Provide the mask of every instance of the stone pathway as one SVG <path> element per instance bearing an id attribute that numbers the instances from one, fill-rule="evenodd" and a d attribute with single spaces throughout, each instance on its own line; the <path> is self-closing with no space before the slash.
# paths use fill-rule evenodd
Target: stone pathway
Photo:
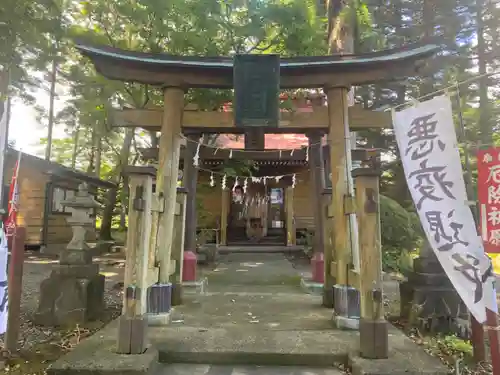
<path id="1" fill-rule="evenodd" d="M 282 254 L 228 254 L 223 256 L 216 268 L 204 272 L 204 276 L 208 279 L 208 293 L 204 295 L 194 295 L 186 296 L 183 306 L 179 306 L 175 308 L 172 320 L 172 326 L 180 326 L 218 328 L 248 327 L 252 329 L 332 329 L 331 317 L 333 312 L 321 306 L 321 296 L 304 294 L 300 286 L 300 274 Z"/>
<path id="2" fill-rule="evenodd" d="M 123 356 L 115 353 L 118 322 L 114 322 L 101 331 L 83 342 L 73 351 L 52 365 L 53 373 L 69 373 L 68 368 L 77 371 L 102 373 L 104 369 L 112 369 L 113 373 L 130 372 L 143 372 L 145 368 L 154 369 L 153 375 L 343 375 L 343 366 L 349 361 L 354 374 L 376 375 L 403 374 L 445 375 L 448 371 L 439 360 L 430 356 L 401 332 L 393 327 L 389 328 L 390 353 L 388 359 L 374 360 L 359 358 L 359 333 L 335 329 L 332 320 L 332 310 L 321 307 L 321 296 L 304 294 L 300 287 L 300 271 L 295 269 L 283 254 L 230 254 L 223 256 L 216 268 L 200 272 L 208 281 L 208 293 L 203 295 L 186 292 L 184 304 L 175 307 L 171 325 L 148 328 L 148 336 L 155 349 L 140 356 Z"/>
<path id="3" fill-rule="evenodd" d="M 227 254 L 222 256 L 216 268 L 212 270 L 203 272 L 208 279 L 209 292 L 221 292 L 225 291 L 242 292 L 246 291 L 267 292 L 275 292 L 275 289 L 282 289 L 282 292 L 300 293 L 300 274 L 286 258 L 283 254 L 277 253 L 258 253 L 254 254 L 243 253 L 239 254 Z"/>
<path id="4" fill-rule="evenodd" d="M 150 330 L 150 338 L 159 350 L 160 362 L 165 363 L 158 374 L 231 375 L 275 374 L 292 375 L 331 375 L 344 373 L 341 366 L 349 359 L 360 371 L 368 374 L 373 366 L 372 361 L 358 358 L 359 338 L 358 332 L 335 329 L 332 317 L 333 310 L 321 307 L 322 296 L 304 293 L 300 286 L 301 271 L 293 267 L 283 254 L 240 254 L 223 255 L 216 268 L 201 272 L 208 280 L 208 293 L 204 295 L 186 294 L 184 304 L 175 308 L 171 325 Z M 376 374 L 397 373 L 407 373 L 416 368 L 427 374 L 444 374 L 446 370 L 439 360 L 431 357 L 401 332 L 391 326 L 389 336 L 391 348 L 390 359 L 378 360 Z"/>

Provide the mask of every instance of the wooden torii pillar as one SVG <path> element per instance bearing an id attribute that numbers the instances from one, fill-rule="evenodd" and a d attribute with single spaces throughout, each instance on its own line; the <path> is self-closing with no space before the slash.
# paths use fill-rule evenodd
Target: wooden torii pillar
<path id="1" fill-rule="evenodd" d="M 165 290 L 165 293 L 171 292 L 170 276 L 171 274 L 171 258 L 173 242 L 173 233 L 176 205 L 177 183 L 179 166 L 180 146 L 182 119 L 184 108 L 184 89 L 177 86 L 164 88 L 164 97 L 163 118 L 160 138 L 159 143 L 159 156 L 155 195 L 164 200 L 164 212 L 158 224 L 157 257 L 160 269 L 159 274 L 158 287 Z M 164 311 L 165 314 L 170 311 Z"/>
<path id="2" fill-rule="evenodd" d="M 347 100 L 348 88 L 344 87 L 326 87 L 325 91 L 327 95 L 329 122 L 330 162 L 332 186 L 333 242 L 335 265 L 335 270 L 336 284 L 334 288 L 334 298 L 336 317 L 348 323 L 347 310 L 347 288 L 349 284 L 348 278 L 351 262 L 351 249 L 349 221 L 349 215 L 354 212 L 353 199 L 349 192 L 348 181 L 347 152 L 346 141 L 348 137 L 348 104 Z"/>
<path id="3" fill-rule="evenodd" d="M 184 245 L 185 251 L 194 251 L 196 248 L 196 235 L 197 221 L 196 202 L 198 170 L 193 164 L 193 159 L 196 153 L 197 145 L 200 135 L 200 134 L 191 133 L 185 136 L 187 141 L 185 150 L 183 166 L 183 185 L 186 190 L 187 195 L 186 210 L 185 237 L 185 241 Z"/>
<path id="4" fill-rule="evenodd" d="M 312 281 L 318 283 L 324 283 L 325 279 L 324 264 L 325 255 L 324 253 L 325 249 L 324 226 L 323 203 L 322 194 L 325 188 L 324 169 L 322 146 L 321 142 L 322 134 L 318 132 L 307 133 L 310 153 L 309 162 L 311 187 L 310 194 L 314 209 L 317 214 L 313 216 L 315 229 L 313 246 L 314 254 L 311 260 L 312 272 Z"/>

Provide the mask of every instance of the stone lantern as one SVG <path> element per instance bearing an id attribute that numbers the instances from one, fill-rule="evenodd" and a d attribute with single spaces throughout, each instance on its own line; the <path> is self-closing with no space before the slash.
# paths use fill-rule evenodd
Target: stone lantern
<path id="1" fill-rule="evenodd" d="M 76 194 L 72 198 L 62 201 L 62 205 L 71 209 L 71 216 L 66 219 L 72 228 L 73 236 L 66 249 L 61 252 L 59 262 L 54 268 L 50 276 L 41 283 L 40 290 L 40 300 L 38 309 L 35 315 L 35 323 L 43 325 L 73 325 L 98 318 L 104 308 L 104 287 L 105 277 L 99 273 L 99 265 L 92 262 L 92 252 L 85 240 L 87 231 L 93 229 L 94 220 L 91 215 L 99 205 L 89 193 L 86 184 L 81 184 Z"/>
<path id="2" fill-rule="evenodd" d="M 73 237 L 65 249 L 60 253 L 60 264 L 73 265 L 84 265 L 92 263 L 92 257 L 90 249 L 85 240 L 87 231 L 94 229 L 94 219 L 91 217 L 95 209 L 99 208 L 99 204 L 94 199 L 88 192 L 88 188 L 86 184 L 81 184 L 75 195 L 69 199 L 62 201 L 61 205 L 70 209 L 71 216 L 66 219 L 68 223 L 72 227 Z"/>

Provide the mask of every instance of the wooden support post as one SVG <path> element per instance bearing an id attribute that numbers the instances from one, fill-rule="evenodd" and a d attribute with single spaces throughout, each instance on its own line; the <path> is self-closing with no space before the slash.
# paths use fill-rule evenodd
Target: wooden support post
<path id="1" fill-rule="evenodd" d="M 336 283 L 336 280 L 332 271 L 331 265 L 334 260 L 334 244 L 332 218 L 330 215 L 330 210 L 332 199 L 332 189 L 325 189 L 322 194 L 323 205 L 320 213 L 323 217 L 324 223 L 323 233 L 324 255 L 324 272 L 323 295 L 322 305 L 327 308 L 334 308 L 334 297 L 333 288 Z"/>
<path id="2" fill-rule="evenodd" d="M 345 206 L 348 199 L 347 164 L 346 143 L 348 124 L 348 120 L 347 116 L 348 110 L 347 96 L 348 92 L 348 88 L 326 88 L 328 103 L 329 124 L 330 158 L 332 189 L 333 227 L 335 260 L 337 265 L 335 293 L 339 293 L 344 297 L 340 298 L 335 298 L 335 310 L 338 316 L 346 316 L 347 312 L 347 296 L 348 274 L 350 266 L 350 258 L 349 217 Z"/>
<path id="3" fill-rule="evenodd" d="M 320 213 L 323 211 L 323 203 L 322 194 L 325 188 L 324 173 L 324 167 L 322 155 L 321 133 L 316 132 L 307 134 L 310 153 L 309 164 L 311 185 L 310 196 L 314 207 L 314 211 Z M 315 225 L 313 248 L 314 254 L 311 260 L 312 270 L 312 281 L 319 283 L 324 283 L 324 234 L 324 218 L 322 214 L 314 215 L 314 227 Z"/>
<path id="4" fill-rule="evenodd" d="M 158 259 L 160 267 L 159 278 L 160 285 L 169 285 L 169 280 L 171 267 L 170 264 L 173 236 L 174 218 L 175 214 L 178 172 L 182 118 L 184 106 L 184 90 L 179 87 L 166 87 L 164 90 L 164 105 L 163 120 L 159 145 L 159 166 L 156 187 L 157 194 L 164 197 L 165 204 L 164 211 L 160 218 L 159 226 L 158 253 Z"/>
<path id="5" fill-rule="evenodd" d="M 148 277 L 148 251 L 150 244 L 150 235 L 152 216 L 152 200 L 153 174 L 130 174 L 130 196 L 126 250 L 126 261 L 124 281 L 125 290 L 123 308 L 119 323 L 117 351 L 122 354 L 141 354 L 147 349 L 147 301 Z"/>
<path id="6" fill-rule="evenodd" d="M 354 171 L 356 190 L 356 205 L 358 209 L 358 214 L 360 238 L 360 299 L 361 309 L 360 332 L 360 353 L 363 358 L 379 359 L 388 357 L 388 324 L 384 317 L 382 271 L 382 259 L 379 202 L 379 172 L 366 168 L 361 168 Z"/>
<path id="7" fill-rule="evenodd" d="M 184 250 L 195 252 L 196 248 L 197 217 L 196 202 L 198 170 L 193 164 L 193 157 L 195 156 L 197 148 L 197 143 L 200 137 L 200 134 L 189 134 L 187 137 L 187 142 L 185 150 L 183 173 L 183 185 L 186 190 L 187 197 L 186 204 L 185 235 Z"/>
<path id="8" fill-rule="evenodd" d="M 296 245 L 296 233 L 294 215 L 294 203 L 293 188 L 290 186 L 286 188 L 285 198 L 286 206 L 286 219 L 287 241 L 287 246 L 292 246 Z"/>
<path id="9" fill-rule="evenodd" d="M 220 245 L 225 246 L 227 245 L 227 231 L 228 221 L 227 223 L 228 218 L 230 202 L 230 195 L 228 189 L 221 189 L 221 195 L 222 193 L 221 202 L 221 208 L 220 231 Z"/>
<path id="10" fill-rule="evenodd" d="M 182 285 L 183 263 L 183 256 L 185 249 L 185 226 L 187 214 L 187 194 L 186 190 L 182 188 L 177 188 L 177 203 L 180 207 L 179 212 L 176 212 L 174 223 L 174 243 L 172 251 L 172 258 L 175 262 L 175 270 L 172 276 L 172 295 L 171 299 L 173 307 L 174 306 L 182 304 Z"/>

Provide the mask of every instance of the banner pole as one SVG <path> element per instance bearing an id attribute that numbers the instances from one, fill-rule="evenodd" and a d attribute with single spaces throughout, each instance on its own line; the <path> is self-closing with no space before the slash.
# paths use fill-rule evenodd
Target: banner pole
<path id="1" fill-rule="evenodd" d="M 9 208 L 7 215 L 8 220 L 11 216 L 11 210 L 16 210 L 16 215 L 14 225 L 14 230 L 12 236 L 8 274 L 8 284 L 7 325 L 5 339 L 5 347 L 11 353 L 17 352 L 20 326 L 21 303 L 25 251 L 26 227 L 18 227 L 17 222 L 17 213 L 19 209 L 19 197 L 20 189 L 19 174 L 22 151 L 19 150 L 17 161 L 11 182 L 12 188 L 11 187 L 12 194 L 9 194 Z"/>
<path id="2" fill-rule="evenodd" d="M 471 206 L 471 211 L 480 237 L 478 207 L 477 198 L 474 193 L 470 160 L 469 148 L 466 136 L 465 127 L 461 105 L 460 89 L 458 83 L 456 87 L 457 95 L 458 117 L 459 121 L 461 142 L 465 145 L 464 150 L 465 170 L 466 168 L 465 179 L 467 197 L 469 201 L 474 202 Z M 493 368 L 493 375 L 500 375 L 500 341 L 498 328 L 499 324 L 497 312 L 493 312 L 486 308 L 486 325 L 488 328 L 488 333 L 490 344 L 492 366 Z M 472 336 L 471 340 L 473 348 L 473 355 L 476 362 L 486 361 L 485 338 L 483 324 L 482 326 L 471 313 L 471 326 Z M 493 287 L 493 298 L 496 298 L 496 289 Z"/>

